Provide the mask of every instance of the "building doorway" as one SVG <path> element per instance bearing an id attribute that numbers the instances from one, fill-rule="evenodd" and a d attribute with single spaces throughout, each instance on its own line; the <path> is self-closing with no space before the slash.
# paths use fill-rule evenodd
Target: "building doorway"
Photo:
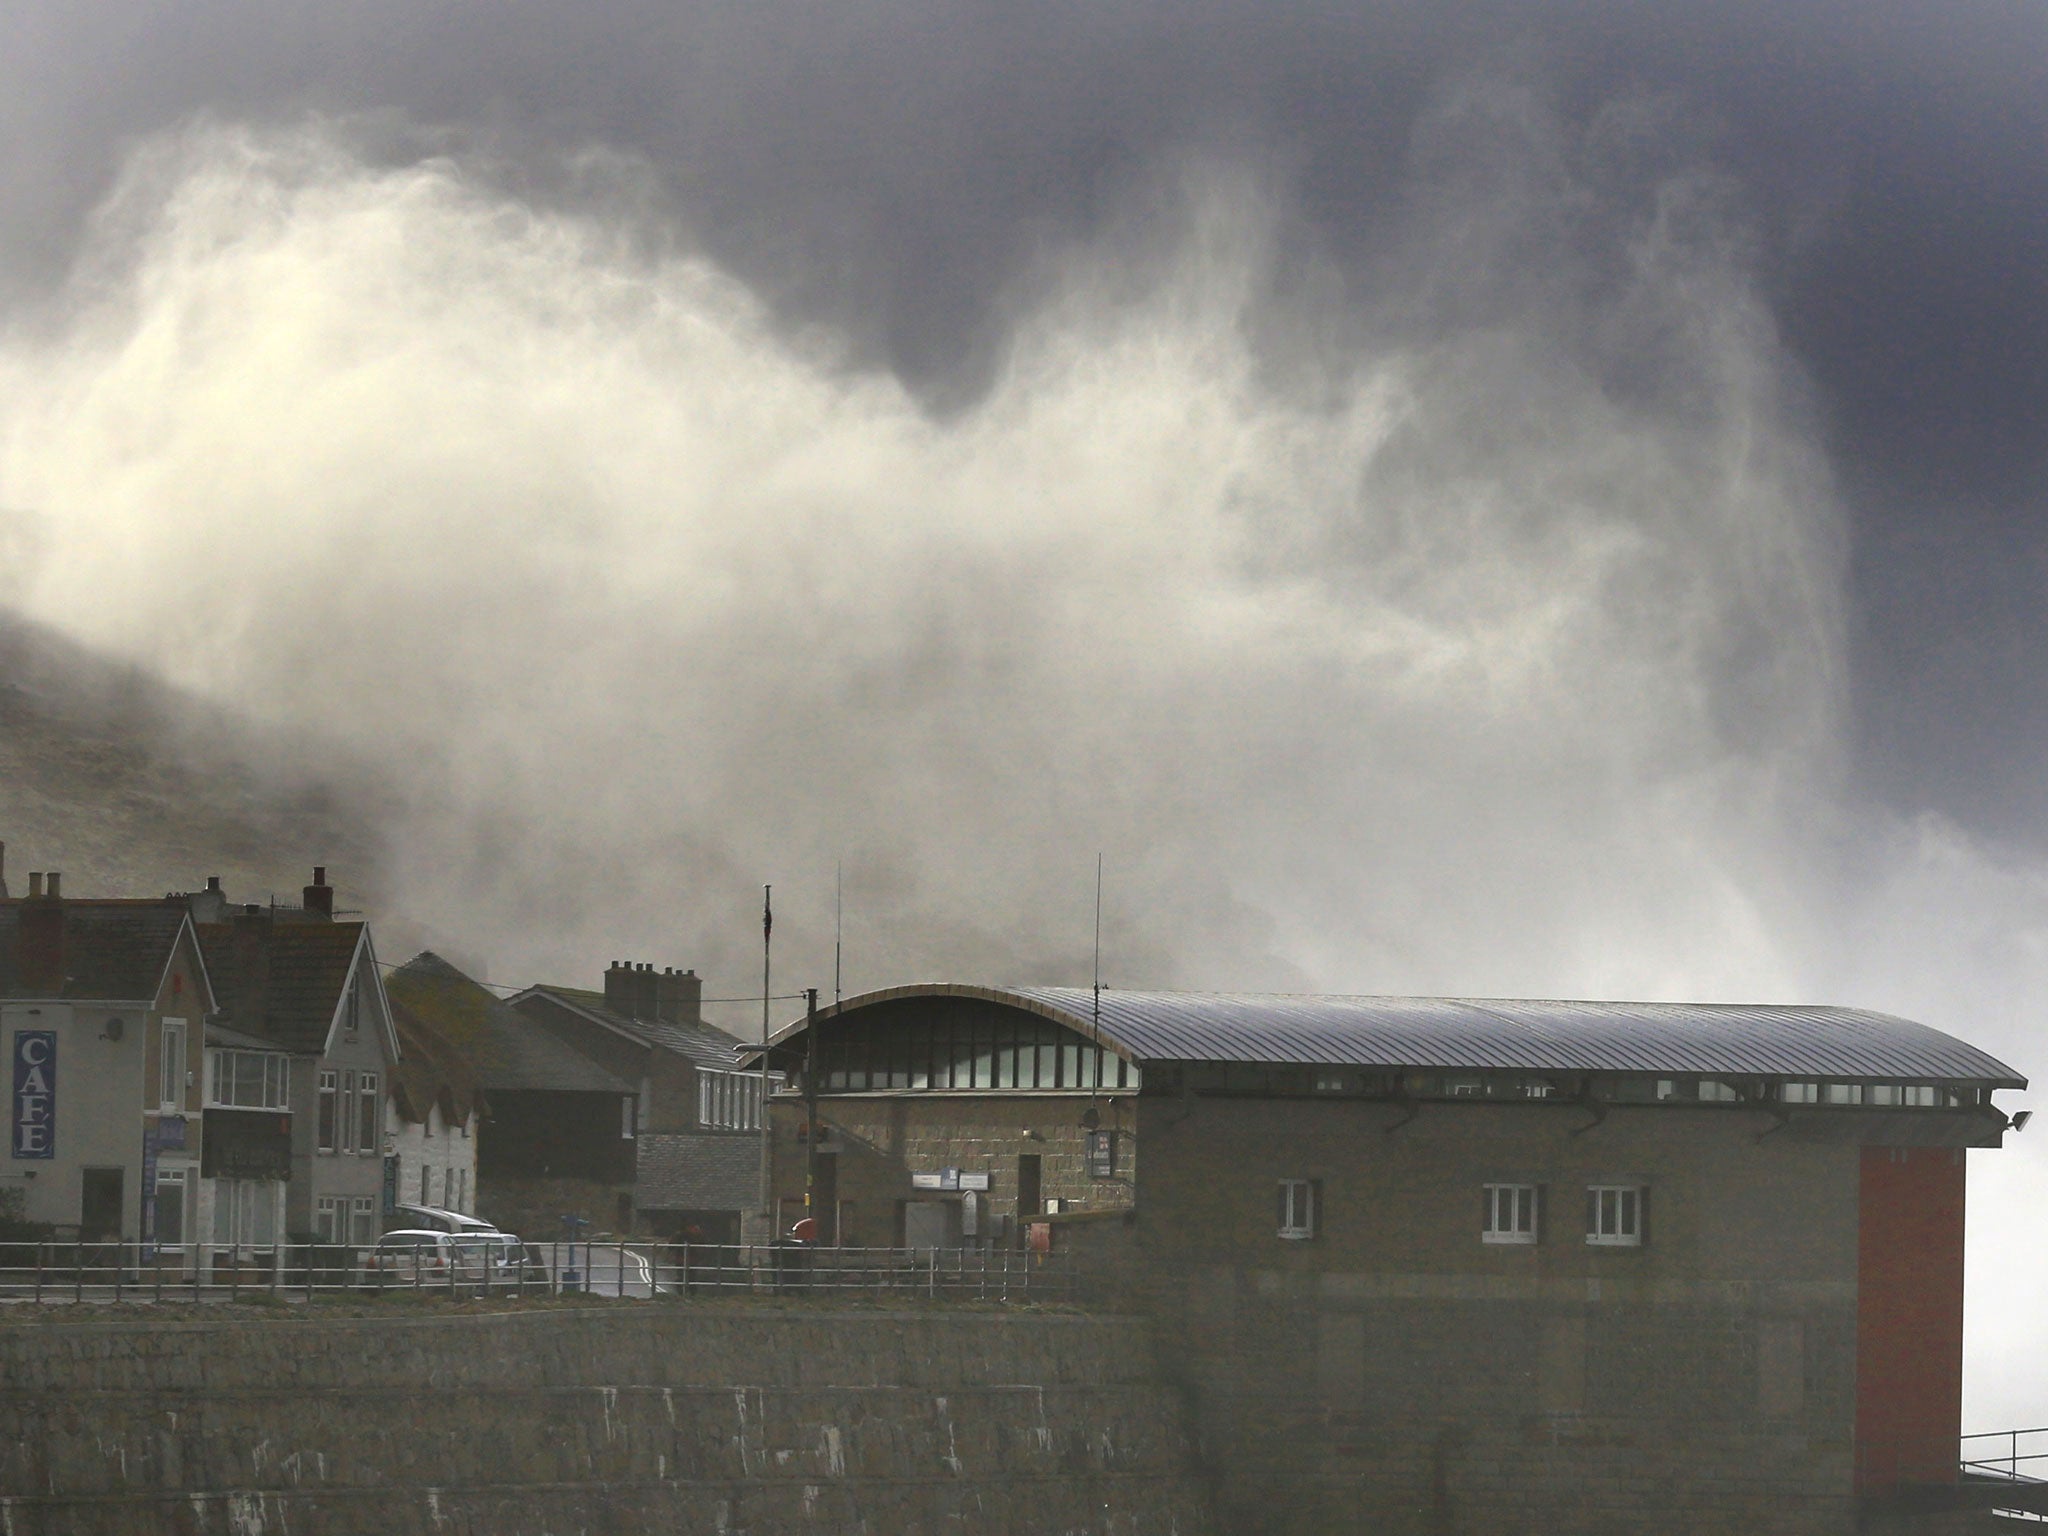
<path id="1" fill-rule="evenodd" d="M 1017 1218 L 1020 1225 L 1043 1214 L 1042 1197 L 1042 1160 L 1040 1154 L 1023 1154 L 1018 1157 L 1017 1180 Z"/>
<path id="2" fill-rule="evenodd" d="M 81 1242 L 119 1241 L 122 1230 L 125 1170 L 121 1168 L 89 1168 L 83 1170 L 79 1229 Z"/>
<path id="3" fill-rule="evenodd" d="M 159 1248 L 180 1249 L 187 1242 L 187 1206 L 190 1169 L 187 1164 L 159 1164 L 156 1171 L 154 1241 Z"/>

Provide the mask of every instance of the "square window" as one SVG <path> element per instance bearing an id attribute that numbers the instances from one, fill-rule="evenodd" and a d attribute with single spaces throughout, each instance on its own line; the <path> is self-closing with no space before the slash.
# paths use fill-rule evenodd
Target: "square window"
<path id="1" fill-rule="evenodd" d="M 1320 1202 L 1320 1181 L 1303 1179 L 1284 1179 L 1279 1182 L 1279 1208 L 1278 1237 L 1290 1240 L 1304 1240 L 1314 1238 L 1319 1230 Z"/>
<path id="2" fill-rule="evenodd" d="M 1780 1101 L 1787 1104 L 1811 1104 L 1819 1101 L 1819 1085 L 1811 1081 L 1796 1082 L 1789 1081 L 1780 1085 L 1779 1094 Z"/>
<path id="3" fill-rule="evenodd" d="M 1863 1085 L 1851 1083 L 1827 1083 L 1824 1092 L 1824 1102 L 1834 1105 L 1852 1105 L 1864 1103 L 1865 1093 Z"/>
<path id="4" fill-rule="evenodd" d="M 1489 1184 L 1484 1187 L 1482 1241 L 1491 1244 L 1534 1244 L 1538 1239 L 1538 1191 L 1536 1186 L 1523 1184 Z"/>
<path id="5" fill-rule="evenodd" d="M 1598 1185 L 1587 1188 L 1586 1241 L 1589 1245 L 1635 1247 L 1642 1246 L 1647 1193 L 1640 1185 Z"/>

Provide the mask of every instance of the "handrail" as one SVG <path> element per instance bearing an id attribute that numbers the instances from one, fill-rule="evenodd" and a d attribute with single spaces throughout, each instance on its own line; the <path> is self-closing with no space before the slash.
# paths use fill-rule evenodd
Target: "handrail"
<path id="1" fill-rule="evenodd" d="M 997 1301 L 1075 1298 L 1082 1293 L 1086 1269 L 1071 1252 L 1042 1253 L 1003 1247 L 879 1248 L 773 1244 L 666 1243 L 621 1238 L 567 1243 L 523 1243 L 491 1250 L 421 1244 L 417 1248 L 314 1243 L 270 1244 L 0 1243 L 0 1299 L 72 1304 L 252 1299 L 273 1304 L 342 1293 L 368 1297 L 392 1291 L 451 1296 L 584 1294 L 643 1302 L 708 1291 L 798 1292 L 823 1296 L 877 1292 Z"/>
<path id="2" fill-rule="evenodd" d="M 2022 1464 L 2048 1461 L 2048 1449 L 2022 1453 L 2021 1446 L 2022 1437 L 2048 1436 L 2048 1425 L 2027 1428 L 1974 1432 L 1959 1436 L 1960 1465 L 1959 1472 L 1984 1477 L 1999 1477 L 2009 1481 L 2035 1483 L 2045 1479 L 2024 1475 L 2019 1471 Z M 2004 1455 L 1970 1455 L 1967 1450 L 1971 1442 L 2005 1442 Z"/>

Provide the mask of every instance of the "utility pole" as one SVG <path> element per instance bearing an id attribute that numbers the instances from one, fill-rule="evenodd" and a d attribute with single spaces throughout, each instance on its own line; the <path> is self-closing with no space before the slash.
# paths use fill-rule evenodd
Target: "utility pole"
<path id="1" fill-rule="evenodd" d="M 820 1129 L 817 1117 L 817 1048 L 816 1037 L 819 988 L 806 988 L 806 1051 L 804 1071 L 804 1086 L 807 1154 L 806 1173 L 805 1214 L 815 1223 L 819 1216 L 816 1200 Z"/>

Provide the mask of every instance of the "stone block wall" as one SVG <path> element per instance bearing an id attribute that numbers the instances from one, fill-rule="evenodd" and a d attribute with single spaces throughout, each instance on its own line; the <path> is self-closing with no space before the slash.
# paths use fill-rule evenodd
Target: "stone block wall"
<path id="1" fill-rule="evenodd" d="M 1066 1211 L 1123 1209 L 1132 1205 L 1138 1158 L 1136 1095 L 1119 1094 L 1092 1100 L 1086 1095 L 953 1096 L 937 1095 L 891 1097 L 826 1096 L 818 1102 L 818 1119 L 827 1134 L 821 1146 L 837 1155 L 838 1198 L 847 1212 L 841 1239 L 847 1246 L 891 1246 L 903 1241 L 896 1224 L 899 1201 L 942 1198 L 937 1192 L 913 1188 L 911 1174 L 949 1168 L 988 1174 L 987 1211 L 1016 1240 L 1019 1158 L 1039 1158 L 1042 1200 L 1058 1200 Z M 779 1207 L 792 1207 L 803 1199 L 809 1149 L 797 1133 L 804 1120 L 801 1102 L 785 1098 L 774 1105 L 774 1178 Z M 1089 1171 L 1083 1114 L 1093 1108 L 1101 1128 L 1117 1134 L 1115 1176 L 1097 1179 Z"/>
<path id="2" fill-rule="evenodd" d="M 226 1316 L 179 1323 L 41 1323 L 0 1328 L 0 1528 L 15 1536 L 140 1536 L 165 1531 L 228 1536 L 363 1536 L 453 1531 L 492 1536 L 680 1530 L 761 1536 L 797 1531 L 1202 1536 L 1210 1529 L 1174 1392 L 1158 1384 L 1145 1331 L 1131 1319 L 957 1309 L 685 1303 L 412 1317 Z"/>

